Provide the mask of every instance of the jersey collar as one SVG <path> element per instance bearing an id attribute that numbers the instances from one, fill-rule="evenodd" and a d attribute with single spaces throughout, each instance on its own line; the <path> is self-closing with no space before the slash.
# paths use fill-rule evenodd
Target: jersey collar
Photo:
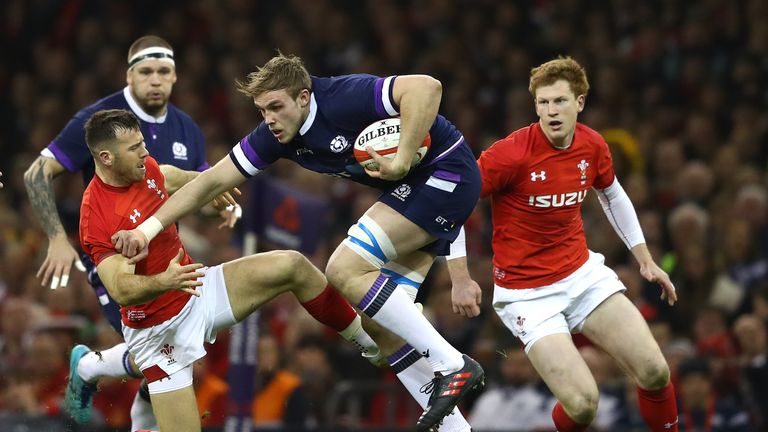
<path id="1" fill-rule="evenodd" d="M 142 120 L 148 123 L 164 123 L 167 117 L 168 109 L 166 111 L 162 116 L 158 117 L 154 117 L 145 112 L 135 100 L 132 95 L 128 86 L 126 86 L 123 91 L 124 96 L 129 106 L 134 114 Z"/>
<path id="2" fill-rule="evenodd" d="M 310 107 L 308 117 L 302 125 L 299 131 L 300 135 L 305 135 L 309 130 L 313 124 L 317 111 L 317 105 L 314 94 L 313 92 L 310 96 Z"/>

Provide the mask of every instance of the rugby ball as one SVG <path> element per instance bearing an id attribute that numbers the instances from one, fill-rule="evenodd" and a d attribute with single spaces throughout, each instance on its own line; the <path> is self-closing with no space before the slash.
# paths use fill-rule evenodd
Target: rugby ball
<path id="1" fill-rule="evenodd" d="M 379 154 L 389 159 L 393 159 L 397 151 L 400 138 L 400 129 L 401 119 L 398 117 L 386 119 L 376 121 L 365 128 L 357 137 L 354 144 L 354 155 L 359 164 L 364 167 L 374 171 L 378 170 L 378 165 L 365 150 L 368 145 Z M 418 165 L 425 156 L 431 144 L 431 138 L 428 133 L 414 157 L 410 167 Z"/>

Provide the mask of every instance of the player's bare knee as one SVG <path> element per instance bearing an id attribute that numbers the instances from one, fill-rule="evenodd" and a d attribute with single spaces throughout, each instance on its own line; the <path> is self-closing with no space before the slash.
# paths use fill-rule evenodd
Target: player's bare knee
<path id="1" fill-rule="evenodd" d="M 351 278 L 353 274 L 350 270 L 349 266 L 344 264 L 343 259 L 338 258 L 336 254 L 329 259 L 326 269 L 325 274 L 330 284 L 334 287 L 340 290 L 346 290 L 346 285 Z"/>
<path id="2" fill-rule="evenodd" d="M 590 424 L 596 415 L 598 406 L 599 395 L 597 391 L 592 392 L 583 392 L 573 396 L 564 401 L 561 401 L 570 417 L 579 424 Z"/>
<path id="3" fill-rule="evenodd" d="M 652 363 L 648 365 L 640 372 L 638 377 L 636 377 L 638 386 L 648 390 L 656 390 L 664 387 L 670 382 L 670 371 L 668 365 L 663 360 Z"/>
<path id="4" fill-rule="evenodd" d="M 275 257 L 274 263 L 276 272 L 280 277 L 281 281 L 288 285 L 303 285 L 311 283 L 315 279 L 322 276 L 318 269 L 301 253 L 293 250 L 274 251 Z"/>

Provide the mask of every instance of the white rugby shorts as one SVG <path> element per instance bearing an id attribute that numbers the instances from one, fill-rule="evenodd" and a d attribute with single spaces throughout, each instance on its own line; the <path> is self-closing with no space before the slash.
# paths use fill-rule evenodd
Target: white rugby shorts
<path id="1" fill-rule="evenodd" d="M 205 356 L 204 342 L 214 343 L 218 330 L 234 325 L 236 322 L 232 312 L 225 284 L 222 265 L 211 267 L 204 267 L 198 271 L 206 273 L 200 280 L 204 283 L 196 289 L 201 293 L 200 297 L 192 296 L 177 315 L 162 323 L 148 328 L 136 329 L 123 325 L 123 334 L 129 350 L 134 357 L 135 363 L 145 376 L 150 384 L 150 389 L 160 387 L 155 382 L 168 380 L 168 377 L 190 365 L 196 360 Z"/>
<path id="2" fill-rule="evenodd" d="M 590 251 L 588 260 L 573 273 L 561 280 L 545 286 L 525 289 L 509 289 L 498 286 L 494 287 L 493 305 L 497 314 L 514 335 L 522 341 L 527 353 L 535 342 L 545 336 L 560 333 L 579 333 L 587 316 L 612 294 L 627 290 L 614 271 L 604 265 L 604 255 Z"/>

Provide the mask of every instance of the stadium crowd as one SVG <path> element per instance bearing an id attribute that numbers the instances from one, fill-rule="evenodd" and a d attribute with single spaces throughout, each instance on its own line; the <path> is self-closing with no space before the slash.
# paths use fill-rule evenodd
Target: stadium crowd
<path id="1" fill-rule="evenodd" d="M 527 89 L 530 67 L 562 54 L 576 58 L 590 73 L 591 89 L 581 121 L 600 131 L 610 144 L 617 173 L 636 208 L 650 249 L 677 287 L 680 302 L 671 308 L 658 298 L 659 289 L 642 280 L 627 249 L 614 232 L 592 193 L 585 204 L 584 219 L 590 248 L 601 252 L 628 288 L 627 295 L 645 316 L 671 367 L 683 430 L 742 431 L 768 430 L 768 150 L 768 3 L 760 0 L 726 0 L 629 2 L 448 0 L 372 1 L 332 0 L 269 2 L 199 0 L 160 2 L 143 0 L 128 2 L 9 0 L 1 8 L 4 54 L 0 68 L 0 112 L 6 120 L 0 132 L 4 189 L 0 190 L 0 425 L 4 416 L 58 416 L 67 374 L 68 351 L 76 342 L 104 348 L 120 341 L 103 319 L 83 273 L 74 271 L 68 287 L 50 291 L 35 276 L 47 243 L 27 200 L 22 177 L 24 170 L 78 109 L 125 86 L 125 50 L 140 34 L 158 34 L 174 45 L 179 78 L 171 99 L 203 128 L 210 162 L 218 160 L 260 120 L 250 100 L 237 92 L 233 82 L 280 51 L 300 56 L 318 76 L 367 71 L 381 75 L 425 73 L 443 83 L 442 112 L 459 127 L 477 155 L 495 141 L 536 120 L 532 98 Z M 256 425 L 385 425 L 394 414 L 398 426 L 411 425 L 418 411 L 403 390 L 391 390 L 393 374 L 368 365 L 353 348 L 315 323 L 290 298 L 279 298 L 263 309 L 257 380 L 260 391 L 252 414 Z M 489 203 L 481 201 L 467 225 L 469 264 L 484 291 L 482 316 L 468 320 L 451 312 L 450 282 L 444 266 L 435 266 L 420 293 L 427 315 L 450 343 L 480 361 L 489 374 L 487 390 L 462 406 L 475 430 L 552 430 L 549 414 L 555 401 L 490 306 L 492 288 Z M 330 203 L 325 230 L 311 260 L 321 269 L 350 226 L 375 199 L 374 191 L 302 170 L 289 163 L 278 163 L 267 175 Z M 602 391 L 595 430 L 643 430 L 632 391 L 613 361 L 584 338 L 574 336 Z M 243 224 L 233 231 L 217 228 L 218 222 L 194 215 L 179 224 L 186 244 L 194 259 L 215 265 L 242 255 Z M 198 404 L 208 426 L 222 426 L 226 410 L 226 337 L 222 337 L 196 369 Z M 138 383 L 103 382 L 96 398 L 97 424 L 125 429 L 132 395 L 124 388 Z M 75 234 L 83 185 L 80 176 L 67 176 L 56 184 L 59 209 L 67 231 Z M 328 389 L 343 380 L 361 383 L 361 419 L 328 409 Z M 299 392 L 304 403 L 281 406 Z"/>

